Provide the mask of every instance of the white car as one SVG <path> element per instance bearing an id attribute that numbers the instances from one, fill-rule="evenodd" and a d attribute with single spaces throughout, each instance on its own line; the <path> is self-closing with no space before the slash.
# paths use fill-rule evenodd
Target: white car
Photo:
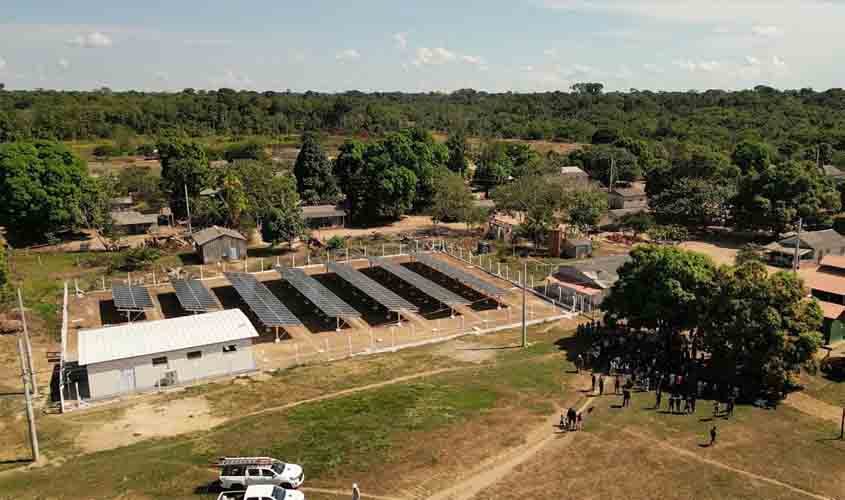
<path id="1" fill-rule="evenodd" d="M 298 491 L 285 489 L 278 486 L 268 485 L 255 485 L 247 488 L 246 491 L 230 491 L 221 493 L 218 497 L 218 500 L 305 500 L 304 494 Z"/>
<path id="2" fill-rule="evenodd" d="M 301 486 L 304 481 L 304 473 L 301 466 L 287 463 L 268 457 L 238 457 L 236 458 L 223 458 L 219 464 L 222 468 L 219 479 L 222 488 L 228 490 L 240 490 L 255 485 L 264 485 L 279 486 L 290 489 L 295 489 Z"/>

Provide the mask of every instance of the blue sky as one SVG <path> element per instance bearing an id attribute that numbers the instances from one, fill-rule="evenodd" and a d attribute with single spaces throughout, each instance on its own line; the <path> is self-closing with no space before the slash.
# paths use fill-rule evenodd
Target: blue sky
<path id="1" fill-rule="evenodd" d="M 450 0 L 297 0 L 180 0 L 108 1 L 4 0 L 0 12 L 0 80 L 9 88 L 91 89 L 106 86 L 116 89 L 171 90 L 226 87 L 261 90 L 374 91 L 449 91 L 467 87 L 491 91 L 527 91 L 564 90 L 577 81 L 602 81 L 610 89 L 682 90 L 716 88 L 748 88 L 760 83 L 782 88 L 812 87 L 818 89 L 843 86 L 844 67 L 837 55 L 845 48 L 845 2 L 829 0 Z"/>

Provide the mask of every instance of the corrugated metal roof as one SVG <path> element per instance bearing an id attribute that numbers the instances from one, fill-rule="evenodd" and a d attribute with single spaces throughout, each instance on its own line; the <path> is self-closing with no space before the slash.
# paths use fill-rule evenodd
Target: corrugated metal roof
<path id="1" fill-rule="evenodd" d="M 845 295 L 845 276 L 838 274 L 826 272 L 821 268 L 810 268 L 808 269 L 803 269 L 798 273 L 803 280 L 806 287 L 813 290 L 818 290 L 840 295 Z"/>
<path id="2" fill-rule="evenodd" d="M 560 168 L 560 175 L 570 175 L 588 177 L 588 174 L 578 166 L 565 166 Z"/>
<path id="3" fill-rule="evenodd" d="M 844 270 L 845 270 L 845 256 L 835 255 L 827 255 L 822 258 L 820 265 L 824 266 Z"/>
<path id="4" fill-rule="evenodd" d="M 823 312 L 825 318 L 830 319 L 838 319 L 845 311 L 845 306 L 828 302 L 822 301 L 818 301 L 819 304 Z"/>
<path id="5" fill-rule="evenodd" d="M 91 330 L 80 331 L 78 335 L 78 359 L 80 365 L 87 365 L 109 361 L 148 355 L 256 337 L 259 335 L 251 323 L 240 309 L 232 309 L 209 313 L 155 321 L 145 321 Z"/>
<path id="6" fill-rule="evenodd" d="M 629 197 L 640 197 L 646 195 L 645 183 L 639 182 L 633 182 L 627 187 L 615 187 L 612 191 L 612 193 L 626 198 Z"/>
<path id="7" fill-rule="evenodd" d="M 245 241 L 248 239 L 240 233 L 234 230 L 217 226 L 213 226 L 197 232 L 192 235 L 193 240 L 199 245 L 203 245 L 222 236 L 228 236 Z"/>
<path id="8" fill-rule="evenodd" d="M 148 224 L 156 224 L 158 221 L 158 214 L 142 214 L 136 211 L 116 211 L 110 213 L 111 217 L 115 224 L 120 226 L 125 225 Z"/>

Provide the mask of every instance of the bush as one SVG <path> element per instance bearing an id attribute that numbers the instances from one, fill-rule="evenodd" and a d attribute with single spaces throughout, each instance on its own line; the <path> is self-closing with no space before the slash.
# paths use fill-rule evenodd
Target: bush
<path id="1" fill-rule="evenodd" d="M 131 272 L 147 268 L 160 258 L 161 254 L 158 249 L 143 247 L 137 247 L 113 256 L 111 267 L 115 270 Z"/>
<path id="2" fill-rule="evenodd" d="M 146 144 L 142 144 L 137 147 L 134 154 L 142 156 L 150 157 L 154 155 L 156 150 L 155 149 L 155 145 L 147 143 Z"/>
<path id="3" fill-rule="evenodd" d="M 658 225 L 648 229 L 648 234 L 650 238 L 656 241 L 662 241 L 681 242 L 690 240 L 690 235 L 686 228 L 681 226 L 669 225 Z"/>
<path id="4" fill-rule="evenodd" d="M 93 149 L 93 155 L 98 158 L 106 158 L 120 156 L 121 152 L 118 148 L 112 145 L 107 144 L 103 145 L 99 145 Z"/>
<path id="5" fill-rule="evenodd" d="M 330 250 L 335 250 L 344 248 L 346 246 L 346 242 L 344 238 L 340 236 L 336 235 L 329 239 L 326 244 L 326 248 Z"/>

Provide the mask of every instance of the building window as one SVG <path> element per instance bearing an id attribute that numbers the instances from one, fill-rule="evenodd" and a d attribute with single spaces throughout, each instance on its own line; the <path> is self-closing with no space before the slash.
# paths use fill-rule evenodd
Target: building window
<path id="1" fill-rule="evenodd" d="M 237 346 L 235 345 L 228 345 L 223 347 L 223 353 L 232 353 L 237 351 Z"/>
<path id="2" fill-rule="evenodd" d="M 166 365 L 168 364 L 168 358 L 165 356 L 161 357 L 152 358 L 152 364 L 153 366 Z"/>
<path id="3" fill-rule="evenodd" d="M 193 351 L 187 353 L 187 359 L 200 359 L 202 356 L 202 351 Z"/>

